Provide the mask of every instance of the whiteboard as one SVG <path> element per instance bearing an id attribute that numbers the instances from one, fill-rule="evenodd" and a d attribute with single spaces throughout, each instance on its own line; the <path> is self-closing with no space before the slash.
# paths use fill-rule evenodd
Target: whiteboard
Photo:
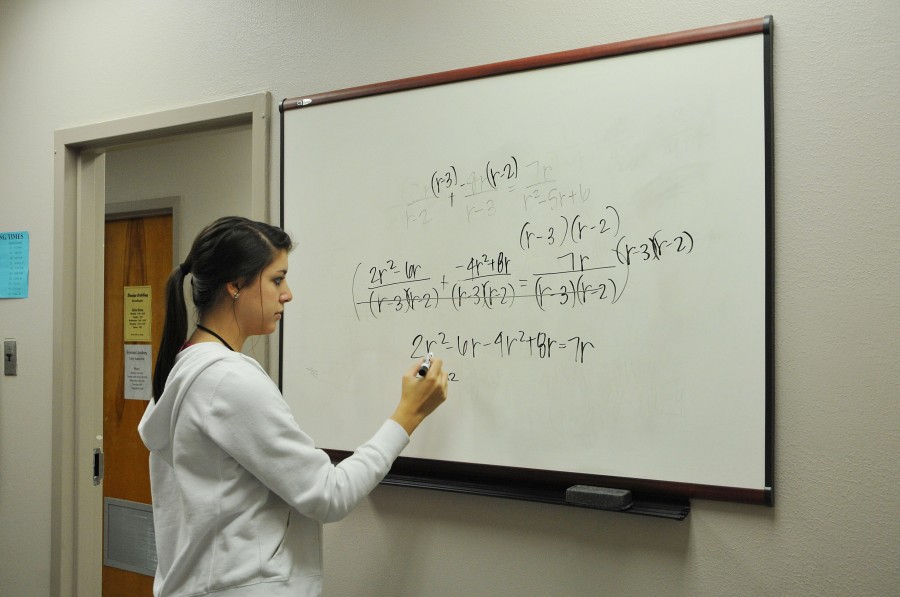
<path id="1" fill-rule="evenodd" d="M 448 401 L 415 432 L 404 458 L 546 472 L 578 479 L 652 480 L 689 490 L 692 497 L 717 497 L 717 487 L 769 492 L 767 225 L 771 117 L 767 101 L 766 35 L 761 33 L 564 63 L 474 78 L 456 74 L 440 85 L 401 85 L 392 93 L 363 93 L 343 101 L 325 101 L 327 96 L 301 96 L 282 112 L 282 224 L 296 242 L 289 264 L 294 301 L 288 308 L 282 334 L 281 388 L 302 428 L 323 448 L 349 452 L 366 441 L 397 404 L 402 370 L 431 350 L 452 374 Z"/>

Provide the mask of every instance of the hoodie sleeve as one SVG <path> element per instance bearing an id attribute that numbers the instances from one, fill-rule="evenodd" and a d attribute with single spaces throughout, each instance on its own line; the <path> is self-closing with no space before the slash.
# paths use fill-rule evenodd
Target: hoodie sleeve
<path id="1" fill-rule="evenodd" d="M 261 482 L 299 512 L 319 522 L 330 522 L 342 519 L 384 478 L 396 458 L 409 442 L 409 437 L 403 428 L 393 420 L 387 419 L 370 440 L 358 448 L 355 453 L 337 465 L 333 465 L 327 453 L 315 447 L 314 440 L 301 430 L 277 387 L 258 365 L 245 362 L 238 364 L 229 362 L 216 390 L 209 395 L 203 428 L 211 439 Z"/>

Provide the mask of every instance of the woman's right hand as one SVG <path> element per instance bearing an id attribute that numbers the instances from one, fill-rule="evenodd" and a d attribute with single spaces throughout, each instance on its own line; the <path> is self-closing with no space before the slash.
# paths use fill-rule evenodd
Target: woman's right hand
<path id="1" fill-rule="evenodd" d="M 402 379 L 402 389 L 400 402 L 391 418 L 397 422 L 411 435 L 421 422 L 446 400 L 448 389 L 448 374 L 443 372 L 441 359 L 433 358 L 425 376 L 418 378 L 418 371 L 424 359 L 407 370 Z"/>

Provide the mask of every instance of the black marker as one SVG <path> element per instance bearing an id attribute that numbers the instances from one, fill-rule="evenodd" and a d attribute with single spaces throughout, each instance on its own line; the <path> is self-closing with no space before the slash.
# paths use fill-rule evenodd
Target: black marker
<path id="1" fill-rule="evenodd" d="M 431 364 L 431 360 L 433 356 L 433 353 L 429 352 L 426 356 L 424 361 L 420 367 L 418 371 L 418 377 L 424 377 L 427 373 L 429 369 Z"/>

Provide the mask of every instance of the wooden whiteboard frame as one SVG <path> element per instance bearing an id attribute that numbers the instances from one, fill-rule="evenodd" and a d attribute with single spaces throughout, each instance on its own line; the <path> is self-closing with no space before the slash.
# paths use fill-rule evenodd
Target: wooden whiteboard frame
<path id="1" fill-rule="evenodd" d="M 281 137 L 282 225 L 284 225 L 284 126 L 285 112 L 306 107 L 525 71 L 749 35 L 763 34 L 765 157 L 765 218 L 766 224 L 765 287 L 765 489 L 750 489 L 599 475 L 587 475 L 551 471 L 404 457 L 398 459 L 384 483 L 565 504 L 565 490 L 572 485 L 588 485 L 631 489 L 636 501 L 630 512 L 681 518 L 687 515 L 689 498 L 711 499 L 773 506 L 772 349 L 772 241 L 771 208 L 773 197 L 772 17 L 762 18 L 496 63 L 286 99 L 281 103 L 282 133 Z M 325 448 L 336 462 L 347 456 L 350 451 Z"/>

